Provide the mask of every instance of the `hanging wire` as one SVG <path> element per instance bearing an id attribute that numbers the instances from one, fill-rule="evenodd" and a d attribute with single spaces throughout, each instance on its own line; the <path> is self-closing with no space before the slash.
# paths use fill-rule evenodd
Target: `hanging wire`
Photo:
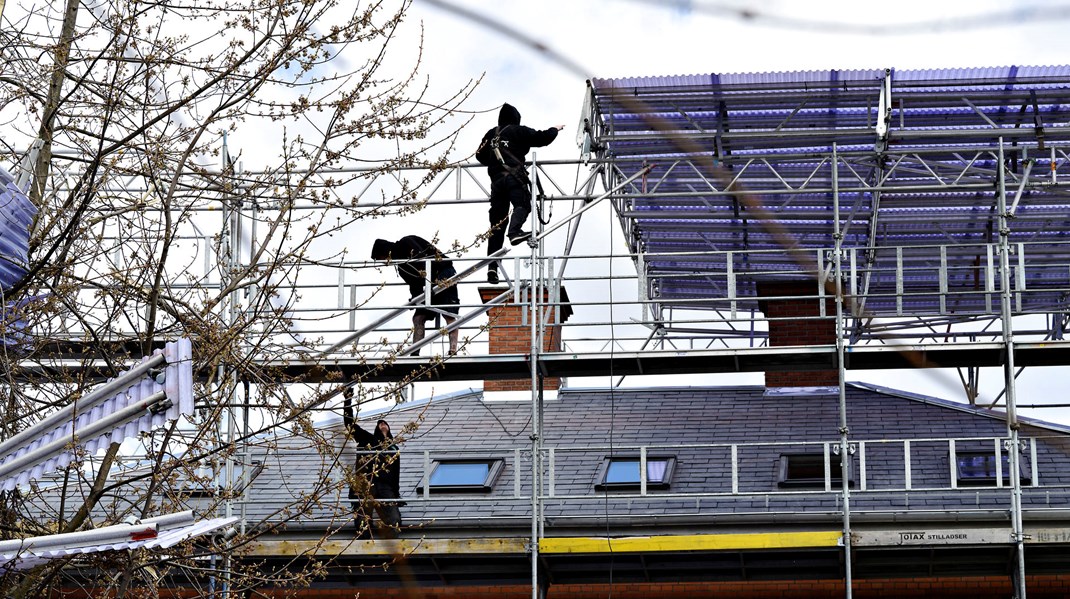
<path id="1" fill-rule="evenodd" d="M 1051 6 L 1030 5 L 984 13 L 970 14 L 948 18 L 928 19 L 899 23 L 871 23 L 799 18 L 762 10 L 747 8 L 712 2 L 696 2 L 692 0 L 630 0 L 664 10 L 671 10 L 688 14 L 693 13 L 738 20 L 749 24 L 787 29 L 795 31 L 825 34 L 856 35 L 879 35 L 884 36 L 914 34 L 962 32 L 983 29 L 990 29 L 1033 24 L 1046 24 L 1057 21 L 1070 19 L 1070 3 Z"/>
<path id="2" fill-rule="evenodd" d="M 613 290 L 614 284 L 613 274 L 614 254 L 613 216 L 614 212 L 611 207 L 607 212 L 609 237 L 609 257 L 608 295 L 610 338 L 609 349 L 610 354 L 608 380 L 609 384 L 609 406 L 610 410 L 609 431 L 609 452 L 611 465 L 614 454 L 615 419 L 615 385 L 613 384 L 615 356 L 615 323 L 614 312 L 615 306 Z M 606 529 L 606 539 L 609 556 L 608 590 L 607 599 L 612 599 L 613 592 L 615 555 L 613 550 L 610 523 L 609 506 L 609 485 L 604 483 L 604 506 Z M 608 463 L 605 473 L 608 477 Z M 640 471 L 640 480 L 644 474 Z"/>

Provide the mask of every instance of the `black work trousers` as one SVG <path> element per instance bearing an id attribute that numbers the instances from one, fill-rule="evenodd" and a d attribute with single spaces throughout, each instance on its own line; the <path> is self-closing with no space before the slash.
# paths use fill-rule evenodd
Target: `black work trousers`
<path id="1" fill-rule="evenodd" d="M 492 181 L 491 190 L 489 216 L 489 221 L 492 228 L 488 243 L 488 254 L 492 254 L 499 250 L 503 247 L 506 233 L 510 238 L 520 234 L 529 216 L 531 207 L 531 195 L 530 186 L 524 181 L 511 174 L 506 174 Z M 496 264 L 492 263 L 491 268 L 496 268 Z M 508 217 L 508 230 L 505 224 Z M 510 206 L 512 210 L 510 217 Z"/>
<path id="2" fill-rule="evenodd" d="M 389 484 L 379 483 L 373 483 L 371 491 L 374 499 L 362 501 L 353 501 L 354 523 L 358 533 L 358 538 L 395 538 L 401 525 L 401 518 L 398 500 L 398 495 Z M 382 524 L 377 534 L 372 535 L 372 521 L 374 513 L 378 513 Z"/>

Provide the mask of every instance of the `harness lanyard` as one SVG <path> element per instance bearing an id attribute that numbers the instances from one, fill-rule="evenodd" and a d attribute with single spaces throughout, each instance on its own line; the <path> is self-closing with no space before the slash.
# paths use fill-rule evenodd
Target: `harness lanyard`
<path id="1" fill-rule="evenodd" d="M 541 184 L 541 180 L 536 172 L 535 177 L 535 182 L 538 193 L 536 197 L 538 204 L 537 218 L 542 226 L 548 225 L 552 217 L 552 204 L 550 204 L 550 211 L 548 216 L 544 218 L 543 214 L 546 203 L 546 197 L 543 188 Z"/>
<path id="2" fill-rule="evenodd" d="M 518 165 L 514 167 L 510 166 L 502 154 L 501 145 L 501 136 L 512 124 L 499 128 L 495 136 L 491 141 L 491 147 L 494 154 L 507 172 L 526 184 L 530 186 L 531 182 L 526 173 L 524 162 L 520 161 Z M 538 193 L 536 197 L 538 204 L 536 214 L 539 221 L 543 226 L 548 225 L 552 216 L 552 204 L 549 216 L 544 218 L 543 213 L 545 209 L 545 204 L 546 196 L 537 173 L 535 175 L 534 182 Z M 511 152 L 506 148 L 506 152 L 515 159 Z"/>

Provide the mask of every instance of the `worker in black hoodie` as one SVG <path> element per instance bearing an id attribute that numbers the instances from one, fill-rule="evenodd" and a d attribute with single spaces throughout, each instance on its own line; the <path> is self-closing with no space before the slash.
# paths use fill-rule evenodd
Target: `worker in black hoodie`
<path id="1" fill-rule="evenodd" d="M 529 239 L 531 233 L 521 230 L 530 213 L 531 193 L 530 182 L 525 165 L 526 156 L 530 148 L 546 146 L 553 142 L 563 125 L 539 131 L 522 125 L 519 110 L 506 102 L 499 111 L 498 126 L 487 131 L 476 153 L 477 160 L 488 168 L 491 185 L 489 219 L 491 228 L 488 243 L 488 255 L 502 249 L 506 232 L 512 245 L 517 245 Z M 492 262 L 488 268 L 488 282 L 495 285 L 499 282 L 497 262 Z M 504 229 L 508 217 L 508 231 Z M 510 204 L 513 212 L 510 218 Z"/>
<path id="2" fill-rule="evenodd" d="M 372 259 L 389 261 L 394 264 L 400 277 L 408 285 L 411 297 L 423 296 L 426 283 L 426 260 L 431 259 L 431 271 L 430 276 L 432 285 L 437 286 L 452 279 L 457 274 L 452 262 L 432 244 L 419 236 L 410 235 L 393 242 L 382 239 L 376 239 L 373 244 L 371 255 Z M 413 342 L 416 343 L 425 337 L 427 321 L 435 319 L 439 315 L 443 316 L 448 326 L 454 322 L 459 311 L 459 298 L 456 284 L 432 295 L 431 303 L 435 308 L 416 307 L 413 314 Z M 448 332 L 450 356 L 457 352 L 459 331 L 454 329 Z"/>
<path id="3" fill-rule="evenodd" d="M 399 504 L 400 490 L 400 455 L 388 423 L 381 419 L 377 421 L 375 431 L 371 434 L 356 423 L 352 402 L 353 391 L 348 387 L 344 392 L 343 418 L 346 431 L 356 444 L 358 452 L 376 452 L 357 454 L 354 476 L 358 477 L 350 487 L 349 495 L 354 513 L 354 520 L 359 538 L 372 538 L 371 529 L 372 511 L 378 512 L 382 522 L 381 537 L 394 538 L 401 524 Z M 372 500 L 366 497 L 370 493 Z"/>

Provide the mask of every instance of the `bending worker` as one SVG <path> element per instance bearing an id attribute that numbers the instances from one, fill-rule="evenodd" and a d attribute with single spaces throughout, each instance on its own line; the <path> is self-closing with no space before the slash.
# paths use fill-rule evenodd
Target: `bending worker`
<path id="1" fill-rule="evenodd" d="M 422 238 L 414 235 L 408 235 L 395 242 L 379 239 L 374 242 L 371 255 L 373 260 L 384 260 L 394 264 L 399 275 L 409 287 L 410 297 L 423 296 L 426 280 L 426 259 L 431 258 L 431 282 L 434 287 L 457 275 L 452 262 L 430 243 Z M 424 339 L 427 320 L 435 319 L 436 313 L 443 315 L 448 326 L 454 322 L 458 313 L 459 299 L 456 284 L 432 295 L 431 302 L 435 308 L 416 307 L 413 316 L 413 343 Z M 449 352 L 452 356 L 457 350 L 459 330 L 454 329 L 449 332 Z"/>

